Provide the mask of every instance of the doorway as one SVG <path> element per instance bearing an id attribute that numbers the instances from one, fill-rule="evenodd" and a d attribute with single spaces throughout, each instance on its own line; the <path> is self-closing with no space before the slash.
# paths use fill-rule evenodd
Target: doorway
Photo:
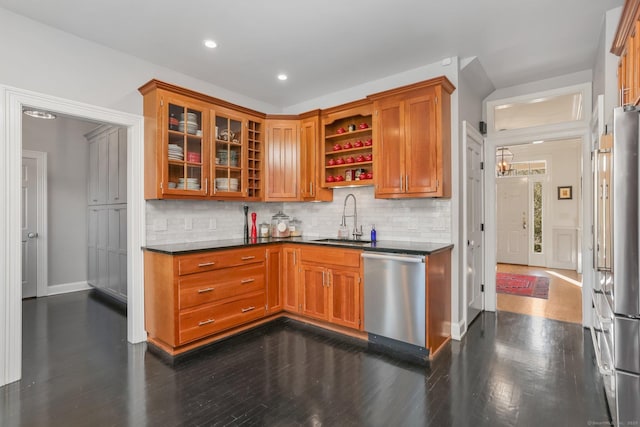
<path id="1" fill-rule="evenodd" d="M 46 295 L 48 279 L 47 226 L 47 152 L 23 150 L 22 154 L 21 175 L 21 213 L 20 224 L 22 265 L 21 263 L 22 289 L 22 298 L 28 298 Z"/>
<path id="2" fill-rule="evenodd" d="M 536 141 L 552 141 L 572 139 L 580 141 L 580 148 L 576 150 L 574 157 L 583 177 L 588 177 L 591 169 L 590 142 L 590 115 L 585 112 L 591 111 L 591 87 L 590 82 L 543 91 L 486 101 L 487 123 L 485 193 L 486 198 L 485 227 L 488 231 L 485 237 L 487 249 L 485 258 L 486 280 L 485 295 L 486 309 L 494 312 L 497 308 L 496 275 L 488 272 L 497 272 L 498 223 L 496 215 L 497 199 L 497 163 L 495 154 L 498 147 L 505 146 L 513 148 Z M 582 325 L 589 326 L 591 322 L 589 309 L 593 277 L 592 268 L 592 252 L 589 244 L 591 227 L 593 221 L 591 209 L 592 203 L 592 184 L 590 179 L 581 179 L 576 185 L 549 183 L 546 199 L 557 198 L 557 187 L 572 187 L 573 198 L 564 207 L 574 204 L 573 215 L 577 214 L 579 227 L 570 230 L 561 225 L 555 227 L 547 227 L 542 237 L 548 247 L 552 245 L 575 245 L 577 270 L 582 273 Z M 572 101 L 570 110 L 559 119 L 555 113 L 556 109 L 547 106 L 561 95 L 570 95 Z M 566 213 L 563 209 L 557 217 L 561 218 Z M 545 251 L 543 257 L 549 257 L 549 251 Z M 551 258 L 554 263 L 559 260 Z"/>
<path id="3" fill-rule="evenodd" d="M 578 263 L 581 253 L 578 243 L 578 232 L 582 226 L 580 184 L 582 180 L 581 140 L 577 138 L 569 139 L 537 140 L 532 143 L 498 147 L 496 159 L 508 149 L 511 159 L 496 170 L 497 266 L 496 274 L 498 287 L 497 308 L 522 313 L 576 322 L 582 319 L 581 307 L 582 303 L 581 288 L 582 283 Z M 545 286 L 546 292 L 533 292 L 534 297 L 526 296 L 523 287 L 528 286 Z M 552 190 L 557 189 L 571 189 L 567 194 Z M 564 306 L 570 313 L 559 314 Z"/>
<path id="4" fill-rule="evenodd" d="M 0 326 L 0 386 L 17 380 L 21 378 L 22 319 L 21 300 L 22 296 L 20 222 L 20 171 L 22 148 L 22 110 L 27 106 L 86 119 L 109 123 L 126 127 L 128 142 L 127 153 L 130 160 L 127 170 L 129 186 L 127 193 L 128 206 L 127 219 L 131 231 L 127 240 L 128 256 L 128 301 L 127 338 L 130 343 L 145 342 L 143 290 L 143 264 L 141 248 L 144 244 L 144 232 L 145 228 L 143 188 L 143 117 L 55 97 L 8 87 L 0 86 L 0 96 L 5 114 L 0 115 L 0 123 L 6 131 L 0 134 L 0 169 L 5 171 L 3 184 L 0 188 L 0 204 L 8 208 L 0 213 L 0 246 L 0 280 L 7 285 L 0 290 L 0 311 L 5 313 L 4 321 Z"/>

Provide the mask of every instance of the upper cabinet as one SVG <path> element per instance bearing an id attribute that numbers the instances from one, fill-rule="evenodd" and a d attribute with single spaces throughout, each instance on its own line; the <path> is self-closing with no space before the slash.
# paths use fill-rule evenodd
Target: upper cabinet
<path id="1" fill-rule="evenodd" d="M 300 127 L 298 120 L 293 118 L 272 119 L 268 118 L 266 126 L 267 130 L 266 147 L 266 166 L 265 183 L 266 187 L 265 201 L 295 201 L 299 199 L 299 192 L 298 183 L 300 170 L 299 165 Z"/>
<path id="2" fill-rule="evenodd" d="M 320 154 L 321 150 L 320 137 L 320 111 L 318 110 L 301 115 L 300 126 L 300 198 L 304 201 L 333 201 L 333 190 L 324 188 L 320 185 L 321 173 L 321 158 Z"/>
<path id="3" fill-rule="evenodd" d="M 331 201 L 334 193 L 329 189 L 321 188 L 318 184 L 320 174 L 318 154 L 320 150 L 319 135 L 319 123 L 320 111 L 316 110 L 299 116 L 269 116 L 266 121 L 265 186 L 265 201 Z"/>
<path id="4" fill-rule="evenodd" d="M 89 145 L 88 203 L 89 205 L 120 204 L 127 202 L 127 129 L 109 126 L 101 126 L 86 135 Z"/>
<path id="5" fill-rule="evenodd" d="M 611 52 L 620 57 L 618 68 L 618 79 L 619 105 L 637 105 L 640 101 L 640 2 L 636 1 L 626 1 L 621 16 L 611 49 Z"/>
<path id="6" fill-rule="evenodd" d="M 374 180 L 373 162 L 373 150 L 374 140 L 372 126 L 372 103 L 368 100 L 361 100 L 322 111 L 322 151 L 321 158 L 323 163 L 321 180 L 323 188 L 332 188 L 336 187 L 373 185 Z"/>
<path id="7" fill-rule="evenodd" d="M 145 199 L 182 198 L 196 199 L 200 198 L 258 200 L 263 199 L 263 166 L 264 144 L 263 119 L 260 113 L 185 89 L 154 80 L 139 88 L 144 97 L 145 135 Z"/>
<path id="8" fill-rule="evenodd" d="M 375 198 L 451 197 L 451 150 L 450 146 L 451 120 L 450 95 L 455 88 L 445 76 L 369 96 L 373 103 L 373 146 L 375 193 Z"/>
<path id="9" fill-rule="evenodd" d="M 450 95 L 455 88 L 444 76 L 426 81 L 372 95 L 364 99 L 335 107 L 291 116 L 270 116 L 202 94 L 155 80 L 150 81 L 139 89 L 144 97 L 145 139 L 145 199 L 204 199 L 258 201 L 332 201 L 334 187 L 375 185 L 375 197 L 383 198 L 450 197 L 450 162 Z M 93 146 L 90 157 L 98 174 L 97 183 L 106 176 L 97 159 L 105 149 L 115 152 L 117 147 L 106 143 L 105 147 Z M 119 188 L 111 194 L 91 193 L 99 184 L 90 186 L 90 196 L 99 199 L 126 196 Z"/>

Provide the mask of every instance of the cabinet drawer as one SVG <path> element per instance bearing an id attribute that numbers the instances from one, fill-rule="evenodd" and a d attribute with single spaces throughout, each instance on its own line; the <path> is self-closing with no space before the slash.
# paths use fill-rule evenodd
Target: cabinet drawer
<path id="1" fill-rule="evenodd" d="M 179 308 L 184 309 L 203 304 L 209 303 L 244 294 L 264 290 L 265 284 L 265 268 L 263 264 L 252 264 L 250 265 L 223 269 L 190 275 L 179 279 L 178 283 L 179 287 Z"/>
<path id="2" fill-rule="evenodd" d="M 195 340 L 260 318 L 265 315 L 265 295 L 263 291 L 243 298 L 225 303 L 214 305 L 209 305 L 198 309 L 180 313 L 180 344 Z"/>
<path id="3" fill-rule="evenodd" d="M 307 247 L 301 249 L 301 258 L 303 262 L 319 263 L 325 265 L 331 265 L 360 268 L 361 251 L 357 250 L 348 250 L 336 248 L 323 247 L 321 248 L 305 248 Z"/>
<path id="4" fill-rule="evenodd" d="M 264 261 L 265 257 L 265 248 L 251 248 L 249 249 L 230 250 L 215 252 L 209 252 L 201 254 L 191 255 L 187 255 L 178 257 L 178 275 L 184 275 L 234 266 L 259 262 Z"/>

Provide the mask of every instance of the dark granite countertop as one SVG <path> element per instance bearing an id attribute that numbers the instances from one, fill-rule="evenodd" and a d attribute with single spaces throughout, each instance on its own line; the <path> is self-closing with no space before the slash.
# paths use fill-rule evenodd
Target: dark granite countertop
<path id="1" fill-rule="evenodd" d="M 402 254 L 428 255 L 453 248 L 454 244 L 442 243 L 396 241 L 386 240 L 367 243 L 363 242 L 343 241 L 318 237 L 294 237 L 292 238 L 274 238 L 258 239 L 254 242 L 241 239 L 207 241 L 156 245 L 149 245 L 142 248 L 144 250 L 172 255 L 178 255 L 209 251 L 235 249 L 263 245 L 286 243 L 305 244 L 319 246 L 324 246 L 359 249 L 369 252 L 382 252 Z"/>

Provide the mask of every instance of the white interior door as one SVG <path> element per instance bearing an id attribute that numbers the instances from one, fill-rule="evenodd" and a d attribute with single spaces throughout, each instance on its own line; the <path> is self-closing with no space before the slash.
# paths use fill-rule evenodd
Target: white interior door
<path id="1" fill-rule="evenodd" d="M 481 228 L 483 221 L 483 178 L 481 166 L 482 158 L 482 148 L 483 142 L 482 135 L 465 122 L 464 133 L 466 152 L 466 225 L 467 240 L 466 285 L 467 319 L 467 325 L 484 309 L 484 296 L 482 291 L 483 275 L 483 233 Z"/>
<path id="2" fill-rule="evenodd" d="M 22 157 L 21 192 L 21 221 L 22 265 L 22 294 L 23 298 L 35 297 L 37 294 L 37 270 L 38 263 L 37 240 L 38 236 L 37 221 L 37 213 L 38 209 L 37 204 L 37 160 L 32 158 L 26 158 Z"/>
<path id="3" fill-rule="evenodd" d="M 528 265 L 529 231 L 528 233 L 529 205 L 529 189 L 527 177 L 521 178 L 502 178 L 497 180 L 497 263 Z"/>

